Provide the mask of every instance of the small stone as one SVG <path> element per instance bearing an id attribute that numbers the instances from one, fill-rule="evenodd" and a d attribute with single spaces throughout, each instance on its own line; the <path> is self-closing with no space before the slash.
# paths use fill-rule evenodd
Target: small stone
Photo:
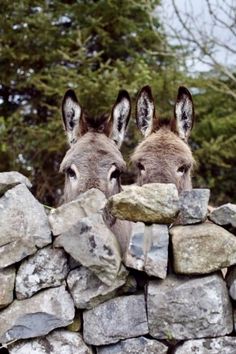
<path id="1" fill-rule="evenodd" d="M 209 216 L 210 220 L 219 225 L 223 225 L 221 226 L 228 225 L 232 225 L 232 227 L 236 228 L 236 204 L 227 203 L 219 207 L 214 209 Z"/>
<path id="2" fill-rule="evenodd" d="M 224 336 L 226 337 L 213 338 L 209 338 L 194 340 L 190 340 L 185 342 L 176 349 L 175 354 L 186 354 L 190 353 L 205 354 L 234 354 L 236 353 L 235 349 L 236 345 L 236 338 L 234 337 L 230 337 Z"/>
<path id="3" fill-rule="evenodd" d="M 229 293 L 232 299 L 235 300 L 236 300 L 236 267 L 235 265 L 231 267 L 229 267 L 227 272 L 226 279 L 227 285 L 229 289 Z"/>
<path id="4" fill-rule="evenodd" d="M 163 344 L 162 343 L 152 339 L 150 339 L 143 337 L 139 337 L 137 338 L 133 338 L 124 340 L 119 342 L 119 343 L 97 348 L 97 354 L 141 354 L 139 353 L 146 354 L 167 354 L 168 348 L 168 347 Z"/>
<path id="5" fill-rule="evenodd" d="M 150 281 L 147 293 L 147 303 L 149 330 L 149 334 L 156 339 L 177 340 L 207 337 L 223 336 L 232 332 L 233 327 L 232 314 L 232 308 L 225 283 L 219 274 L 215 274 L 208 276 L 195 278 L 168 276 L 164 281 Z"/>
<path id="6" fill-rule="evenodd" d="M 129 189 L 124 191 L 109 198 L 106 209 L 107 208 L 112 215 L 120 219 L 124 219 L 132 221 L 139 221 L 149 223 L 171 224 L 175 219 L 179 211 L 179 203 L 178 192 L 174 184 L 168 184 L 152 183 L 141 186 L 143 187 L 133 185 Z"/>
<path id="7" fill-rule="evenodd" d="M 5 344 L 11 341 L 21 339 L 31 338 L 45 335 L 56 328 L 63 327 L 69 325 L 73 320 L 75 312 L 73 301 L 69 293 L 65 290 L 65 286 L 45 290 L 26 300 L 16 300 L 9 306 L 0 312 L 0 343 Z"/>
<path id="8" fill-rule="evenodd" d="M 84 266 L 88 268 L 104 283 L 109 286 L 113 284 L 119 273 L 121 264 L 121 259 L 120 248 L 116 238 L 112 232 L 107 227 L 103 219 L 101 214 L 91 214 L 90 216 L 82 219 L 67 232 L 57 237 L 54 243 L 56 247 L 63 247 L 67 253 L 69 253 L 74 259 L 78 261 Z"/>
<path id="9" fill-rule="evenodd" d="M 0 309 L 7 306 L 8 305 L 13 301 L 13 293 L 15 281 L 15 268 L 13 267 L 9 267 L 11 268 L 7 268 L 0 270 L 0 285 L 1 283 L 0 292 Z"/>
<path id="10" fill-rule="evenodd" d="M 87 346 L 84 342 L 81 335 L 78 333 L 74 333 L 69 331 L 63 330 L 57 330 L 44 337 L 38 338 L 31 340 L 24 340 L 15 344 L 11 345 L 9 348 L 9 354 L 93 354 L 92 349 Z"/>
<path id="11" fill-rule="evenodd" d="M 51 232 L 49 226 L 47 217 L 44 208 L 33 196 L 24 184 L 20 184 L 15 187 L 7 191 L 1 199 L 0 197 L 0 236 L 0 268 L 4 268 L 21 260 L 27 256 L 36 252 L 37 247 L 42 248 L 51 242 Z"/>
<path id="12" fill-rule="evenodd" d="M 82 318 L 81 313 L 78 309 L 77 311 L 76 309 L 75 316 L 72 323 L 68 326 L 67 327 L 68 330 L 72 332 L 77 332 L 81 331 L 82 327 Z"/>
<path id="13" fill-rule="evenodd" d="M 187 274 L 205 274 L 236 264 L 236 237 L 221 227 L 211 223 L 204 223 L 204 224 L 185 226 L 175 226 L 170 231 L 172 238 L 174 265 L 174 270 L 176 273 Z"/>
<path id="14" fill-rule="evenodd" d="M 176 224 L 181 224 L 183 225 L 199 223 L 205 221 L 207 217 L 209 200 L 210 194 L 210 189 L 194 189 L 190 191 L 184 191 L 179 195 L 180 203 L 180 212 L 177 219 Z"/>
<path id="15" fill-rule="evenodd" d="M 58 235 L 66 232 L 75 224 L 83 218 L 88 216 L 101 210 L 105 206 L 106 202 L 106 198 L 103 192 L 97 189 L 93 188 L 82 194 L 75 200 L 71 202 L 62 205 L 56 209 L 53 209 L 50 213 L 49 218 L 49 222 L 51 226 L 54 235 Z"/>
<path id="16" fill-rule="evenodd" d="M 128 296 L 123 296 L 112 299 L 90 310 L 88 310 L 83 313 L 84 327 L 84 339 L 86 343 L 99 346 L 118 342 L 120 340 L 147 334 L 148 332 L 147 320 L 144 295 L 132 295 Z"/>
<path id="17" fill-rule="evenodd" d="M 124 262 L 126 266 L 137 270 L 142 271 L 144 270 L 145 256 L 145 251 L 146 253 L 145 246 L 146 246 L 145 241 L 145 224 L 140 222 L 136 222 L 138 223 L 132 223 L 132 231 L 130 239 L 130 242 L 127 251 L 125 255 Z"/>
<path id="18" fill-rule="evenodd" d="M 14 171 L 10 171 L 12 172 L 4 172 L 0 173 L 0 196 L 4 194 L 7 190 L 12 188 L 19 184 L 24 184 L 27 186 L 25 187 L 31 188 L 32 186 L 32 185 L 28 178 L 18 172 Z"/>
<path id="19" fill-rule="evenodd" d="M 55 249 L 50 246 L 38 251 L 32 256 L 28 259 L 22 262 L 17 273 L 16 280 L 16 295 L 17 299 L 23 299 L 28 298 L 40 290 L 50 287 L 55 287 L 61 285 L 65 279 L 69 271 L 69 268 L 67 262 L 67 257 L 63 249 Z"/>
<path id="20" fill-rule="evenodd" d="M 107 300 L 114 297 L 117 293 L 117 291 L 121 286 L 125 284 L 128 273 L 122 265 L 121 270 L 118 275 L 116 279 L 113 281 L 112 285 L 108 286 L 106 284 L 102 283 L 100 279 L 91 271 L 88 268 L 82 267 L 72 270 L 69 274 L 67 279 L 67 283 L 71 294 L 73 298 L 75 305 L 78 309 L 90 309 Z"/>

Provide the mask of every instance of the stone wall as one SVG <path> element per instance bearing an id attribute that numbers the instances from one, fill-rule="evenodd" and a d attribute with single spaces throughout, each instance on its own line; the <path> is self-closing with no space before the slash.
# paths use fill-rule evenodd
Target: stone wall
<path id="1" fill-rule="evenodd" d="M 234 326 L 236 291 L 236 206 L 231 204 L 221 206 L 208 215 L 209 190 L 197 189 L 179 195 L 174 185 L 151 184 L 141 187 L 133 186 L 107 200 L 101 191 L 93 189 L 83 194 L 77 200 L 52 210 L 44 207 L 34 198 L 29 189 L 32 185 L 25 177 L 15 172 L 0 173 L 0 342 L 2 346 L 0 353 L 21 354 L 108 354 L 169 353 L 186 354 L 190 353 L 231 354 L 236 353 L 236 336 Z M 123 257 L 117 239 L 123 240 L 122 221 L 116 226 L 117 217 L 122 220 L 129 220 L 132 225 L 131 237 Z M 117 238 L 111 230 L 119 234 Z"/>

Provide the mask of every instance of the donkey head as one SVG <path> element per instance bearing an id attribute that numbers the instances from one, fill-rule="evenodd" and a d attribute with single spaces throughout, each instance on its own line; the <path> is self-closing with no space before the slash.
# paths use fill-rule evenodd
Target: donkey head
<path id="1" fill-rule="evenodd" d="M 125 168 L 125 163 L 119 150 L 123 140 L 130 116 L 131 106 L 129 94 L 125 90 L 120 91 L 110 114 L 105 114 L 97 119 L 93 119 L 87 116 L 83 111 L 74 91 L 68 90 L 64 97 L 62 105 L 62 113 L 64 125 L 70 146 L 60 166 L 60 171 L 65 173 L 64 201 L 68 202 L 74 199 L 80 194 L 91 188 L 98 188 L 108 197 L 120 191 L 120 174 Z"/>
<path id="2" fill-rule="evenodd" d="M 147 183 L 152 183 L 156 182 L 163 183 L 174 183 L 179 191 L 188 190 L 192 188 L 191 181 L 191 173 L 194 163 L 194 159 L 188 143 L 188 139 L 193 126 L 194 116 L 194 109 L 191 94 L 185 87 L 179 87 L 177 98 L 174 109 L 174 118 L 167 122 L 162 122 L 155 116 L 155 106 L 150 87 L 146 86 L 141 89 L 137 99 L 136 114 L 137 126 L 145 138 L 137 147 L 132 157 L 133 163 L 137 166 L 138 172 L 138 178 L 137 183 L 140 185 Z"/>

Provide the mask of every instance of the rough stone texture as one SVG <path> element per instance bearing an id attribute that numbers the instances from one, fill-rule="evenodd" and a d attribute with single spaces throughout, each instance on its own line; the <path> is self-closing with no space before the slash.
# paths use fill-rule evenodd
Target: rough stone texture
<path id="1" fill-rule="evenodd" d="M 173 222 L 179 211 L 179 205 L 178 192 L 174 184 L 166 184 L 152 183 L 141 186 L 143 187 L 133 185 L 127 190 L 113 196 L 108 199 L 107 207 L 110 211 L 112 215 L 120 219 L 124 219 L 134 221 L 139 221 L 153 223 L 169 224 Z"/>
<path id="2" fill-rule="evenodd" d="M 65 290 L 65 286 L 44 290 L 30 299 L 22 300 L 16 300 L 8 307 L 0 313 L 0 343 L 5 343 L 17 339 L 25 339 L 45 335 L 56 328 L 63 327 L 69 325 L 73 320 L 75 312 L 73 301 L 69 293 Z"/>
<path id="3" fill-rule="evenodd" d="M 236 237 L 221 227 L 211 223 L 202 224 L 189 226 L 179 226 L 173 227 L 170 231 L 172 239 L 174 262 L 174 269 L 176 273 L 189 274 L 205 274 L 227 267 L 236 263 Z"/>
<path id="4" fill-rule="evenodd" d="M 235 229 L 236 227 L 236 204 L 227 203 L 213 210 L 209 216 L 210 220 L 219 225 L 232 225 Z"/>
<path id="5" fill-rule="evenodd" d="M 229 293 L 232 299 L 235 300 L 236 300 L 236 266 L 233 266 L 229 268 L 227 272 L 226 279 L 227 285 L 229 289 Z"/>
<path id="6" fill-rule="evenodd" d="M 194 189 L 190 191 L 185 191 L 181 193 L 179 197 L 180 203 L 180 212 L 177 219 L 176 223 L 185 225 L 188 224 L 193 224 L 205 221 L 207 217 L 209 200 L 210 194 L 210 189 Z"/>
<path id="7" fill-rule="evenodd" d="M 24 184 L 20 184 L 15 187 L 7 191 L 0 200 L 0 268 L 3 268 L 19 261 L 29 255 L 35 253 L 37 249 L 36 246 L 42 248 L 51 242 L 51 231 L 50 231 L 47 217 L 43 207 L 33 196 Z"/>
<path id="8" fill-rule="evenodd" d="M 103 220 L 102 216 L 99 214 L 91 214 L 90 216 L 82 219 L 67 232 L 58 237 L 55 241 L 55 246 L 64 248 L 66 252 L 70 254 L 74 259 L 79 261 L 84 266 L 88 268 L 104 283 L 109 286 L 110 286 L 117 277 L 120 270 L 121 262 L 120 247 L 114 235 L 107 227 Z"/>
<path id="9" fill-rule="evenodd" d="M 149 332 L 152 337 L 159 339 L 185 339 L 222 336 L 231 333 L 233 328 L 232 313 L 232 309 L 226 286 L 222 278 L 219 274 L 216 274 L 199 278 L 178 277 L 170 276 L 163 281 L 151 281 L 148 286 L 147 306 L 148 312 Z"/>
<path id="10" fill-rule="evenodd" d="M 10 346 L 9 350 L 9 354 L 92 354 L 92 351 L 84 342 L 81 335 L 79 333 L 75 333 L 64 330 L 57 330 L 44 337 L 39 338 L 31 340 L 25 340 Z"/>
<path id="11" fill-rule="evenodd" d="M 147 334 L 148 330 L 146 313 L 144 295 L 132 295 L 128 296 L 124 296 L 109 300 L 105 303 L 101 304 L 94 308 L 83 313 L 84 325 L 84 339 L 86 343 L 94 345 L 104 345 L 118 342 L 120 340 Z"/>
<path id="12" fill-rule="evenodd" d="M 169 237 L 168 229 L 167 225 L 154 224 L 150 226 L 145 226 L 145 224 L 140 222 L 136 223 L 133 223 L 133 227 L 131 236 L 129 246 L 126 253 L 124 261 L 126 266 L 139 270 L 144 271 L 149 275 L 159 277 L 163 279 L 166 277 L 167 270 Z"/>
<path id="13" fill-rule="evenodd" d="M 67 257 L 63 249 L 53 249 L 51 245 L 47 247 L 39 250 L 34 255 L 30 257 L 21 264 L 17 273 L 16 280 L 16 297 L 19 299 L 24 299 L 30 297 L 37 292 L 42 289 L 50 287 L 55 287 L 61 285 L 69 271 L 69 268 L 67 262 Z"/>
<path id="14" fill-rule="evenodd" d="M 0 173 L 0 196 L 4 194 L 7 190 L 12 188 L 19 184 L 24 184 L 29 188 L 33 187 L 32 186 L 32 185 L 28 178 L 18 172 L 14 171 L 10 171 L 12 172 L 4 172 Z"/>
<path id="15" fill-rule="evenodd" d="M 54 235 L 58 235 L 66 232 L 75 224 L 83 218 L 88 216 L 99 211 L 105 206 L 106 202 L 106 198 L 103 192 L 97 189 L 93 188 L 82 194 L 75 200 L 71 202 L 62 205 L 56 209 L 54 209 L 50 212 L 49 219 L 50 224 Z"/>
<path id="16" fill-rule="evenodd" d="M 107 300 L 114 297 L 117 293 L 117 289 L 125 284 L 128 273 L 123 266 L 121 270 L 117 277 L 109 287 L 101 281 L 92 271 L 87 268 L 83 267 L 78 268 L 71 271 L 68 276 L 67 281 L 68 286 L 76 307 L 80 309 L 90 309 Z"/>
<path id="17" fill-rule="evenodd" d="M 203 354 L 235 354 L 236 352 L 236 338 L 234 337 L 229 337 L 225 336 L 227 337 L 214 338 L 210 338 L 194 340 L 187 341 L 181 345 L 176 349 L 175 354 L 188 354 L 192 353 Z"/>
<path id="18" fill-rule="evenodd" d="M 137 337 L 139 338 L 134 338 L 121 341 L 119 343 L 111 345 L 98 348 L 97 349 L 97 354 L 152 354 L 167 354 L 168 348 L 168 347 L 161 343 L 155 340 L 148 339 L 144 337 Z"/>
<path id="19" fill-rule="evenodd" d="M 8 305 L 13 301 L 13 293 L 15 281 L 15 268 L 13 267 L 9 267 L 11 268 L 7 268 L 0 270 L 0 309 L 7 306 Z"/>

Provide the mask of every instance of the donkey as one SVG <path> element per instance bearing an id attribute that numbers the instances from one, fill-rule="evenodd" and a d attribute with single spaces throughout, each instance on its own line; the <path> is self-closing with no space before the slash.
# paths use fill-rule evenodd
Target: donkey
<path id="1" fill-rule="evenodd" d="M 98 188 L 108 197 L 121 191 L 121 185 L 120 176 L 126 165 L 119 149 L 123 141 L 130 117 L 131 109 L 131 101 L 127 91 L 121 90 L 113 107 L 110 114 L 105 114 L 98 118 L 94 119 L 85 114 L 73 90 L 68 90 L 65 94 L 62 104 L 62 114 L 64 126 L 67 135 L 70 148 L 67 152 L 60 166 L 60 171 L 65 174 L 64 198 L 64 202 L 68 202 L 74 200 L 82 193 L 92 188 Z M 129 230 L 119 230 L 120 228 L 125 229 L 118 219 L 111 228 L 115 234 L 120 244 L 123 252 L 128 241 L 129 234 Z"/>
<path id="2" fill-rule="evenodd" d="M 174 109 L 174 117 L 169 121 L 160 121 L 155 114 L 155 106 L 150 86 L 145 86 L 140 91 L 137 98 L 136 109 L 136 122 L 139 129 L 145 138 L 136 148 L 131 158 L 132 162 L 138 169 L 137 184 L 140 185 L 157 182 L 162 183 L 171 183 L 175 184 L 179 192 L 192 189 L 191 177 L 191 173 L 195 162 L 190 148 L 188 144 L 188 139 L 194 123 L 194 108 L 191 93 L 184 87 L 179 87 L 176 101 Z"/>

